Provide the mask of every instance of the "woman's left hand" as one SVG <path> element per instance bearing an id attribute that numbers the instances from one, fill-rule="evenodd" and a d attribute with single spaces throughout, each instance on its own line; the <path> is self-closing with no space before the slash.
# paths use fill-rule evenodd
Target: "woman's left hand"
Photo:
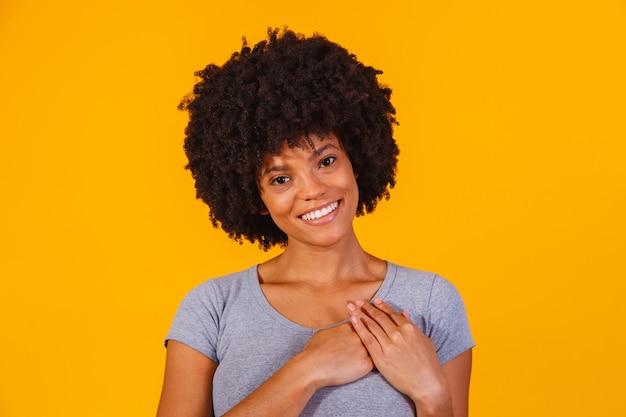
<path id="1" fill-rule="evenodd" d="M 374 364 L 380 373 L 399 391 L 411 398 L 415 403 L 419 415 L 452 415 L 452 407 L 450 394 L 447 382 L 438 360 L 434 344 L 410 319 L 406 311 L 399 313 L 382 300 L 376 298 L 373 305 L 362 301 L 348 304 L 353 326 L 370 355 Z"/>

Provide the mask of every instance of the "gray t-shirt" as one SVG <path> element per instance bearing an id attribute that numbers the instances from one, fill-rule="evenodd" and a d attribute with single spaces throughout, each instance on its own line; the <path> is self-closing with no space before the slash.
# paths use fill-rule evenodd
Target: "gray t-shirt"
<path id="1" fill-rule="evenodd" d="M 181 342 L 204 354 L 218 364 L 213 381 L 214 416 L 221 416 L 245 398 L 303 348 L 317 329 L 307 328 L 290 321 L 275 310 L 266 299 L 258 282 L 257 265 L 249 269 L 226 276 L 209 280 L 193 289 L 183 300 L 177 312 L 167 338 Z M 454 286 L 438 275 L 402 267 L 388 262 L 386 276 L 376 295 L 398 310 L 406 309 L 415 324 L 434 342 L 440 363 L 444 363 L 474 346 L 463 302 Z M 408 398 L 394 389 L 375 369 L 364 377 L 347 385 L 323 388 L 315 393 L 300 416 L 322 416 L 361 417 L 387 415 L 396 417 L 415 416 L 414 404 Z"/>

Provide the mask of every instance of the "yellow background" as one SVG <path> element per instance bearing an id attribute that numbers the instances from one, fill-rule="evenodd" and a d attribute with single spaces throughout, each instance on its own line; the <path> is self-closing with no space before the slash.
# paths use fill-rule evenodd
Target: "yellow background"
<path id="1" fill-rule="evenodd" d="M 221 231 L 211 229 L 205 207 L 196 199 L 181 147 L 186 116 L 175 107 L 194 82 L 193 72 L 211 61 L 224 62 L 245 34 L 252 44 L 263 38 L 267 27 L 285 25 L 307 34 L 317 31 L 346 46 L 363 61 L 386 71 L 381 79 L 392 87 L 401 126 L 396 130 L 401 152 L 398 184 L 389 202 L 382 203 L 376 213 L 355 221 L 364 248 L 394 262 L 441 273 L 457 285 L 464 297 L 477 344 L 471 396 L 472 416 L 625 416 L 626 360 L 626 261 L 626 2 L 618 0 L 502 1 L 498 0 L 386 2 L 358 1 L 275 2 L 3 0 L 0 4 L 0 115 L 1 232 L 0 293 L 0 416 L 154 416 L 165 362 L 162 341 L 180 299 L 189 289 L 207 278 L 247 267 L 274 254 L 230 242 Z"/>

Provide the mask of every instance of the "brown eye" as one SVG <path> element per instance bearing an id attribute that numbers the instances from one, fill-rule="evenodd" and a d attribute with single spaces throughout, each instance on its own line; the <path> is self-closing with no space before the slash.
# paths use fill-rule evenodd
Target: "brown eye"
<path id="1" fill-rule="evenodd" d="M 319 165 L 323 167 L 331 165 L 336 159 L 336 157 L 329 156 L 331 157 L 326 157 L 321 160 Z"/>
<path id="2" fill-rule="evenodd" d="M 274 185 L 280 185 L 284 184 L 289 181 L 289 178 L 285 176 L 280 176 L 275 178 L 270 182 L 270 183 Z"/>

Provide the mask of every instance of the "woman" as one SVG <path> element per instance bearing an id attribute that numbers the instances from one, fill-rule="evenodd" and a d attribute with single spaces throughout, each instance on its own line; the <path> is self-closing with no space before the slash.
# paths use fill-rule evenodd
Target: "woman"
<path id="1" fill-rule="evenodd" d="M 257 242 L 263 250 L 280 244 L 285 250 L 274 259 L 240 272 L 207 281 L 190 292 L 183 301 L 168 335 L 165 377 L 158 416 L 380 416 L 466 416 L 473 344 L 462 300 L 452 285 L 437 275 L 401 267 L 364 252 L 352 227 L 353 216 L 371 212 L 394 185 L 398 150 L 392 135 L 395 111 L 389 100 L 392 90 L 378 84 L 376 70 L 359 62 L 343 48 L 318 35 L 308 38 L 291 32 L 270 30 L 269 39 L 249 48 L 246 44 L 221 67 L 211 64 L 197 74 L 200 78 L 192 94 L 180 104 L 191 116 L 186 132 L 185 149 L 199 198 L 208 203 L 212 224 L 225 230 L 233 240 Z"/>

